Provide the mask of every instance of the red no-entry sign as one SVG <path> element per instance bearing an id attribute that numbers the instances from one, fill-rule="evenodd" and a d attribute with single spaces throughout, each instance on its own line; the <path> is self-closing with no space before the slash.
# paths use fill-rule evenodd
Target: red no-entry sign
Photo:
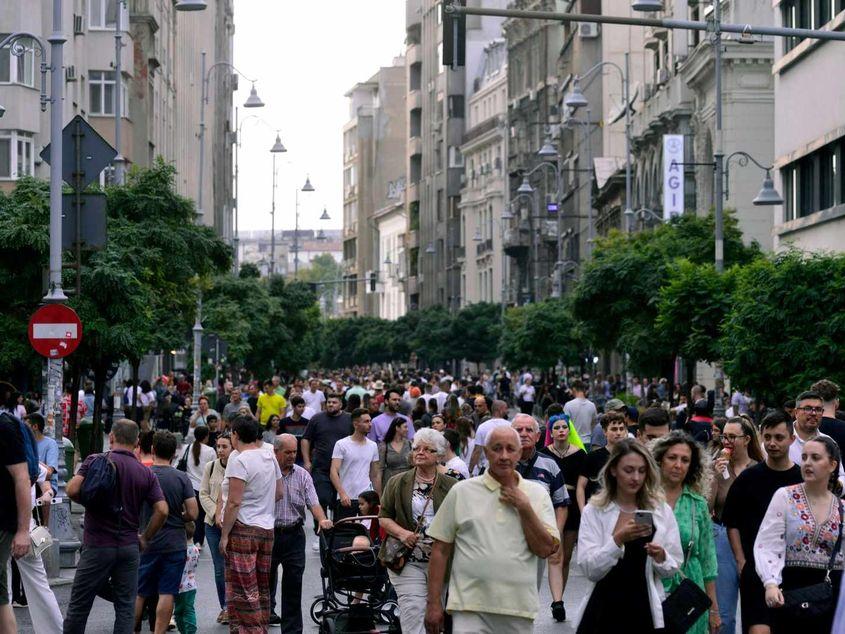
<path id="1" fill-rule="evenodd" d="M 34 350 L 41 355 L 48 358 L 61 358 L 67 356 L 76 350 L 82 338 L 82 325 L 80 319 L 73 309 L 63 304 L 48 304 L 38 309 L 30 319 L 28 331 L 29 340 Z"/>

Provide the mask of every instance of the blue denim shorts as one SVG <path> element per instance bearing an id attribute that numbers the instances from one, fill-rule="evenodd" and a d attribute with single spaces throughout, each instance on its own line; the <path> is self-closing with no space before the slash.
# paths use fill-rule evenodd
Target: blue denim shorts
<path id="1" fill-rule="evenodd" d="M 186 561 L 186 550 L 182 550 L 164 553 L 141 553 L 139 566 L 138 581 L 138 596 L 147 597 L 155 595 L 178 595 L 182 576 Z"/>

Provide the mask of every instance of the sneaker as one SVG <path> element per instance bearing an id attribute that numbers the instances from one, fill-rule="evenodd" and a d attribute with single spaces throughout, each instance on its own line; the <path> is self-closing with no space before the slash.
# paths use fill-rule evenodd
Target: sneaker
<path id="1" fill-rule="evenodd" d="M 225 625 L 229 623 L 229 619 L 228 612 L 227 610 L 223 610 L 220 617 L 220 623 Z"/>
<path id="2" fill-rule="evenodd" d="M 276 615 L 275 613 L 271 613 L 270 617 L 269 618 L 269 625 L 274 626 L 281 626 L 281 620 L 280 616 Z"/>
<path id="3" fill-rule="evenodd" d="M 320 548 L 319 538 L 313 542 L 312 543 L 312 551 L 317 552 L 319 552 Z"/>
<path id="4" fill-rule="evenodd" d="M 563 601 L 557 601 L 551 603 L 551 609 L 552 615 L 555 621 L 560 622 L 564 622 L 566 619 L 566 613 Z"/>
<path id="5" fill-rule="evenodd" d="M 171 631 L 176 630 L 177 626 L 175 621 L 175 617 L 172 617 L 169 624 L 168 623 L 167 631 Z"/>
<path id="6" fill-rule="evenodd" d="M 223 618 L 223 617 L 227 615 L 227 611 L 224 609 L 222 610 L 221 610 L 216 619 L 216 623 L 221 623 Z"/>
<path id="7" fill-rule="evenodd" d="M 13 600 L 11 604 L 13 608 L 26 608 L 28 607 L 28 603 L 24 600 L 25 601 Z"/>

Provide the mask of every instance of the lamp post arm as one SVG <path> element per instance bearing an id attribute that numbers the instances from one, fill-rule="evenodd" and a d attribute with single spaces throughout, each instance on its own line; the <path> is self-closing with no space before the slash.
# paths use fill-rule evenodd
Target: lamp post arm
<path id="1" fill-rule="evenodd" d="M 207 69 L 203 78 L 203 94 L 202 96 L 205 103 L 208 103 L 208 86 L 212 72 L 217 68 L 223 66 L 230 68 L 246 80 L 252 83 L 256 83 L 257 80 L 251 78 L 242 72 L 229 62 L 223 61 L 216 62 Z"/>
<path id="2" fill-rule="evenodd" d="M 578 75 L 581 80 L 585 79 L 600 69 L 607 67 L 612 67 L 620 74 L 620 78 L 624 85 L 626 80 L 624 71 L 617 63 L 610 61 L 603 61 L 598 63 L 582 74 Z"/>
<path id="3" fill-rule="evenodd" d="M 11 54 L 17 57 L 24 55 L 29 48 L 19 40 L 29 39 L 37 44 L 37 48 L 32 49 L 35 55 L 42 59 L 39 69 L 41 76 L 40 109 L 45 113 L 49 99 L 47 93 L 47 73 L 49 66 L 46 60 L 46 49 L 39 37 L 27 32 L 17 32 L 9 35 L 0 42 L 0 50 L 8 46 Z"/>
<path id="4" fill-rule="evenodd" d="M 730 197 L 729 191 L 730 165 L 732 159 L 737 158 L 736 162 L 743 167 L 748 165 L 749 161 L 768 174 L 773 169 L 773 165 L 767 166 L 763 165 L 752 156 L 746 152 L 742 151 L 735 151 L 724 160 L 724 198 L 727 199 Z"/>

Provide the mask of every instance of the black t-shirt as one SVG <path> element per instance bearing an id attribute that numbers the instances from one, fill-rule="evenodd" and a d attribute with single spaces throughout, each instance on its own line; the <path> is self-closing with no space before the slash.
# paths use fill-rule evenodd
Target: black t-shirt
<path id="1" fill-rule="evenodd" d="M 302 417 L 297 421 L 294 420 L 291 415 L 281 419 L 279 427 L 279 433 L 288 433 L 292 434 L 298 438 L 302 436 L 309 422 L 309 419 Z"/>
<path id="2" fill-rule="evenodd" d="M 185 524 L 182 518 L 183 506 L 185 501 L 195 497 L 193 486 L 187 474 L 172 467 L 166 466 L 152 465 L 151 470 L 156 476 L 169 509 L 167 518 L 164 524 L 149 543 L 145 552 L 152 553 L 164 553 L 184 550 L 186 546 Z M 145 501 L 142 512 L 141 525 L 146 527 L 152 514 L 152 507 Z"/>
<path id="3" fill-rule="evenodd" d="M 793 464 L 790 469 L 783 471 L 773 470 L 763 462 L 744 470 L 736 479 L 728 493 L 722 513 L 722 521 L 726 527 L 739 529 L 743 551 L 747 561 L 753 562 L 753 547 L 758 531 L 774 493 L 780 488 L 803 482 L 799 466 Z"/>
<path id="4" fill-rule="evenodd" d="M 588 479 L 585 489 L 585 502 L 602 487 L 596 480 L 601 470 L 610 458 L 610 452 L 605 446 L 595 451 L 589 452 L 583 462 L 580 474 Z"/>
<path id="5" fill-rule="evenodd" d="M 14 480 L 7 467 L 13 465 L 24 463 L 26 468 L 26 455 L 21 434 L 18 424 L 3 417 L 0 421 L 0 531 L 15 533 L 17 529 L 17 510 Z M 25 470 L 27 479 L 29 479 L 28 466 Z"/>
<path id="6" fill-rule="evenodd" d="M 829 417 L 823 417 L 820 424 L 819 431 L 833 438 L 840 448 L 840 452 L 845 452 L 845 421 Z"/>
<path id="7" fill-rule="evenodd" d="M 336 442 L 352 433 L 352 424 L 350 414 L 346 412 L 342 412 L 335 416 L 331 416 L 326 412 L 319 412 L 309 422 L 302 437 L 311 443 L 311 458 L 313 470 L 327 474 L 330 469 L 333 450 Z"/>

